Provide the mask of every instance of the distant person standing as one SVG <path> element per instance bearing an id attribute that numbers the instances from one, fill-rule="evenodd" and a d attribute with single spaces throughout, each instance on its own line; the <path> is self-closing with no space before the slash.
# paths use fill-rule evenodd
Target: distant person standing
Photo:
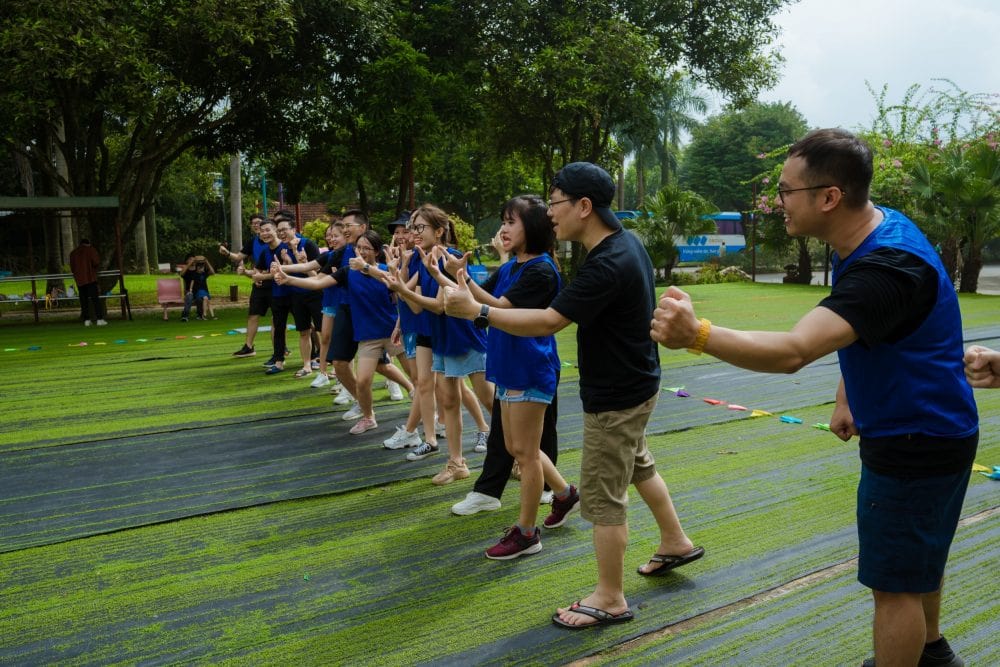
<path id="1" fill-rule="evenodd" d="M 97 273 L 100 263 L 100 256 L 88 239 L 83 238 L 78 247 L 70 253 L 70 266 L 78 289 L 81 308 L 81 317 L 86 327 L 95 322 L 97 326 L 107 326 L 99 296 L 98 277 Z"/>

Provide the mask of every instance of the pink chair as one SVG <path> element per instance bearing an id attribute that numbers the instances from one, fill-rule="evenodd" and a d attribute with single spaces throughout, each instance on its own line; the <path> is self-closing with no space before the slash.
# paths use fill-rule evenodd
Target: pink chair
<path id="1" fill-rule="evenodd" d="M 157 302 L 163 309 L 163 320 L 169 320 L 167 311 L 168 307 L 175 306 L 184 307 L 184 297 L 182 289 L 182 284 L 180 278 L 171 278 L 167 279 L 157 279 Z"/>

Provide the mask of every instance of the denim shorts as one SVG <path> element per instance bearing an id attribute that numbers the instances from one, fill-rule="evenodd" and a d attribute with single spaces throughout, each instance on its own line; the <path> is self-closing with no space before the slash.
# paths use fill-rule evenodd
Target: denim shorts
<path id="1" fill-rule="evenodd" d="M 199 289 L 195 294 L 195 299 L 200 300 L 204 298 L 210 298 L 210 294 L 207 290 L 203 290 Z"/>
<path id="2" fill-rule="evenodd" d="M 405 355 L 407 359 L 414 359 L 416 355 L 417 340 L 418 334 L 415 332 L 411 332 L 402 334 L 402 341 Z"/>
<path id="3" fill-rule="evenodd" d="M 322 306 L 322 314 L 324 317 L 335 318 L 338 306 Z"/>
<path id="4" fill-rule="evenodd" d="M 466 377 L 472 374 L 485 372 L 485 352 L 480 352 L 473 349 L 463 355 L 453 356 L 445 356 L 433 352 L 432 372 L 440 373 L 449 378 Z"/>
<path id="5" fill-rule="evenodd" d="M 497 400 L 504 401 L 509 403 L 526 402 L 532 402 L 546 404 L 551 404 L 554 395 L 545 393 L 533 387 L 523 390 L 511 390 L 500 385 L 496 385 Z M 512 391 L 517 392 L 513 395 L 509 394 Z"/>
<path id="6" fill-rule="evenodd" d="M 863 465 L 857 492 L 857 516 L 859 543 L 858 581 L 873 590 L 894 593 L 931 593 L 940 587 L 951 543 L 956 530 L 971 473 L 970 467 L 957 473 L 931 477 L 901 478 L 879 474 Z"/>

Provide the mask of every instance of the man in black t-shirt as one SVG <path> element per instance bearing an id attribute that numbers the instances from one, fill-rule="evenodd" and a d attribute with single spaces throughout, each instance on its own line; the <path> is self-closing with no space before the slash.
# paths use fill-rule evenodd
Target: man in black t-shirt
<path id="1" fill-rule="evenodd" d="M 569 163 L 554 177 L 548 209 L 558 239 L 581 242 L 589 254 L 573 280 L 546 309 L 489 309 L 474 301 L 461 276 L 457 287 L 444 290 L 447 314 L 468 319 L 486 316 L 490 325 L 519 336 L 551 335 L 576 321 L 581 397 L 585 414 L 580 496 L 581 515 L 594 524 L 594 541 L 598 567 L 598 581 L 594 592 L 567 608 L 558 609 L 551 621 L 560 626 L 574 629 L 632 620 L 633 616 L 623 593 L 623 562 L 628 536 L 626 512 L 628 484 L 633 483 L 657 520 L 661 540 L 655 557 L 639 574 L 658 575 L 701 557 L 705 550 L 694 546 L 682 529 L 665 484 L 645 443 L 645 427 L 659 393 L 660 368 L 657 350 L 647 334 L 655 300 L 652 263 L 638 238 L 623 229 L 610 207 L 615 187 L 607 172 L 591 163 Z M 560 507 L 553 503 L 553 512 L 570 512 L 574 507 Z"/>

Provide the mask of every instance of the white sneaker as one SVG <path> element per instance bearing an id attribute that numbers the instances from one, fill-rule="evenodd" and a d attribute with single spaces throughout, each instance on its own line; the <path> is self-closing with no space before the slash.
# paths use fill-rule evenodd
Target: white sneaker
<path id="1" fill-rule="evenodd" d="M 547 491 L 543 490 L 540 497 L 539 504 L 551 504 L 554 498 L 554 494 L 551 490 Z"/>
<path id="2" fill-rule="evenodd" d="M 92 325 L 92 322 L 89 320 L 85 320 L 84 322 L 84 326 L 88 327 Z"/>
<path id="3" fill-rule="evenodd" d="M 341 416 L 342 420 L 347 421 L 351 421 L 359 419 L 363 416 L 363 412 L 358 403 L 354 403 L 354 405 L 346 412 Z"/>
<path id="4" fill-rule="evenodd" d="M 474 491 L 468 493 L 465 499 L 452 506 L 451 512 L 457 515 L 471 515 L 483 511 L 494 511 L 500 509 L 502 503 L 499 499 Z"/>
<path id="5" fill-rule="evenodd" d="M 108 324 L 105 320 L 101 319 L 99 319 L 96 321 L 96 325 L 99 326 L 105 326 Z"/>
<path id="6" fill-rule="evenodd" d="M 386 386 L 388 390 L 390 400 L 395 401 L 402 401 L 404 397 L 400 385 L 394 381 L 388 380 L 386 382 Z"/>
<path id="7" fill-rule="evenodd" d="M 478 431 L 476 435 L 476 443 L 474 449 L 475 452 L 479 453 L 483 453 L 487 451 L 487 443 L 489 432 Z"/>
<path id="8" fill-rule="evenodd" d="M 313 388 L 320 388 L 329 385 L 330 381 L 328 377 L 325 373 L 319 373 L 310 385 Z"/>
<path id="9" fill-rule="evenodd" d="M 416 447 L 420 445 L 422 441 L 419 435 L 416 431 L 412 432 L 407 432 L 404 424 L 396 427 L 396 432 L 382 443 L 386 449 L 397 449 L 409 447 Z"/>
<path id="10" fill-rule="evenodd" d="M 345 405 L 354 402 L 354 397 L 347 391 L 343 389 L 333 401 L 333 405 Z"/>

